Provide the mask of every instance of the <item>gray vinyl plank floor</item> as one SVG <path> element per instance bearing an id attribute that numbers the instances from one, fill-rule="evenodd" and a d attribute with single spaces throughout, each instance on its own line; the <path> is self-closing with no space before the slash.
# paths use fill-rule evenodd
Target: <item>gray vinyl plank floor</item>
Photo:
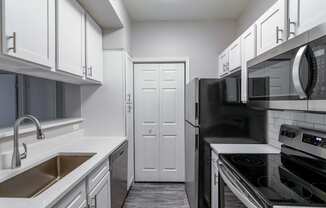
<path id="1" fill-rule="evenodd" d="M 185 192 L 185 188 L 184 184 L 164 183 L 135 183 L 132 187 L 127 197 L 123 208 L 189 208 L 187 197 Z"/>

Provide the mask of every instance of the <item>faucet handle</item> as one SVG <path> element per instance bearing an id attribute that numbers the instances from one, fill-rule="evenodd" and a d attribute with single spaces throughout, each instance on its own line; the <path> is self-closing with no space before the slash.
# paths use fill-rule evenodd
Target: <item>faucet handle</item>
<path id="1" fill-rule="evenodd" d="M 24 152 L 20 154 L 20 158 L 22 159 L 26 159 L 27 157 L 27 145 L 24 143 L 22 143 L 24 150 Z"/>

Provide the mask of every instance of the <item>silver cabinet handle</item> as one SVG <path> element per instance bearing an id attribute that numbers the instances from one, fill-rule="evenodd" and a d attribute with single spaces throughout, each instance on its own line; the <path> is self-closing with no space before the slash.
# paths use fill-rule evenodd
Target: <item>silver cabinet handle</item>
<path id="1" fill-rule="evenodd" d="M 96 197 L 92 197 L 94 198 L 91 198 L 89 208 L 96 208 L 97 206 L 97 204 Z"/>
<path id="2" fill-rule="evenodd" d="M 214 185 L 217 185 L 217 176 L 215 172 L 214 175 Z"/>
<path id="3" fill-rule="evenodd" d="M 294 60 L 292 71 L 292 80 L 295 88 L 298 94 L 300 99 L 306 99 L 307 97 L 307 95 L 304 89 L 303 88 L 300 78 L 300 66 L 304 56 L 308 48 L 308 45 L 305 45 L 299 49 Z"/>
<path id="4" fill-rule="evenodd" d="M 17 40 L 16 32 L 13 32 L 13 35 L 8 37 L 8 40 L 12 39 L 13 41 L 13 46 L 9 48 L 8 47 L 8 52 L 12 50 L 15 54 L 16 52 L 16 38 Z"/>
<path id="5" fill-rule="evenodd" d="M 87 76 L 88 76 L 92 77 L 93 75 L 93 70 L 92 66 L 91 66 L 87 68 L 88 70 Z"/>
<path id="6" fill-rule="evenodd" d="M 84 74 L 86 76 L 87 75 L 86 72 L 86 66 L 83 66 L 82 69 L 83 76 Z"/>
<path id="7" fill-rule="evenodd" d="M 278 43 L 283 41 L 283 38 L 280 38 L 279 34 L 280 32 L 283 33 L 283 30 L 278 27 L 280 26 L 277 26 L 276 29 L 276 44 L 278 44 Z"/>
<path id="8" fill-rule="evenodd" d="M 289 32 L 288 37 L 290 38 L 291 35 L 295 36 L 296 34 L 296 24 L 297 26 L 296 22 L 291 21 L 290 17 L 288 20 L 288 24 Z M 291 31 L 291 25 L 293 25 L 294 29 L 295 30 Z"/>
<path id="9" fill-rule="evenodd" d="M 128 113 L 130 113 L 132 108 L 131 104 L 129 104 L 128 107 Z"/>

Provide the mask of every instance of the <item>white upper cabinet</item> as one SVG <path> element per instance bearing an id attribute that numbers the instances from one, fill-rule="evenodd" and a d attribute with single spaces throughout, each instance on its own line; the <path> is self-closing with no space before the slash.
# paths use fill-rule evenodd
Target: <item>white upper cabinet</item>
<path id="1" fill-rule="evenodd" d="M 229 62 L 228 64 L 229 58 L 229 53 L 227 48 L 226 50 L 225 50 L 220 54 L 219 58 L 218 62 L 219 61 L 218 75 L 219 77 L 220 78 L 227 74 L 229 70 L 228 68 L 229 66 Z"/>
<path id="2" fill-rule="evenodd" d="M 98 24 L 93 20 L 91 16 L 87 14 L 86 17 L 86 61 L 87 65 L 86 76 L 89 80 L 90 79 L 97 81 L 102 82 L 103 78 L 103 57 L 102 36 L 102 31 Z"/>
<path id="3" fill-rule="evenodd" d="M 47 67 L 54 68 L 55 58 L 55 1 L 51 0 L 31 0 L 27 1 L 15 0 L 2 0 L 2 16 L 3 30 L 3 54 Z"/>
<path id="4" fill-rule="evenodd" d="M 315 0 L 311 1 L 307 0 L 288 0 L 289 2 L 288 9 L 289 7 L 289 38 L 291 38 L 304 32 L 322 23 L 326 23 L 326 1 L 324 0 Z"/>
<path id="5" fill-rule="evenodd" d="M 239 38 L 236 40 L 230 45 L 229 50 L 229 71 L 231 72 L 237 69 L 240 69 L 241 63 L 241 39 Z"/>
<path id="6" fill-rule="evenodd" d="M 83 75 L 83 70 L 85 70 L 85 14 L 84 10 L 76 0 L 56 0 L 57 6 L 57 26 L 56 30 L 57 34 L 57 44 L 56 48 L 57 52 L 57 69 L 68 73 L 82 77 Z"/>
<path id="7" fill-rule="evenodd" d="M 256 27 L 257 26 L 253 25 L 242 34 L 241 39 L 241 89 L 241 98 L 242 102 L 247 102 L 247 61 L 254 58 L 256 55 Z"/>
<path id="8" fill-rule="evenodd" d="M 286 1 L 284 0 L 279 0 L 269 9 L 256 21 L 257 29 L 257 53 L 258 55 L 263 53 L 282 43 L 285 39 L 285 17 L 286 13 L 285 11 L 286 5 Z"/>

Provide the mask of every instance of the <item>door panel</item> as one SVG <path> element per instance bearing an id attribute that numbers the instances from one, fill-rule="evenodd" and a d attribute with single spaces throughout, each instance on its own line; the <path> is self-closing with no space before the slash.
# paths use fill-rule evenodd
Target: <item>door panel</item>
<path id="1" fill-rule="evenodd" d="M 54 49 L 55 36 L 54 38 L 55 18 L 54 12 L 55 10 L 55 5 L 54 1 L 48 0 L 34 0 L 30 1 L 10 0 L 3 1 L 3 13 L 5 34 L 7 42 L 5 42 L 6 47 L 4 49 L 4 53 L 19 58 L 49 67 L 54 67 Z M 16 32 L 16 52 L 8 49 L 14 46 L 14 38 L 7 39 L 12 36 Z"/>
<path id="2" fill-rule="evenodd" d="M 229 70 L 232 71 L 239 68 L 241 65 L 241 42 L 240 38 L 233 42 L 229 48 Z"/>
<path id="3" fill-rule="evenodd" d="M 135 64 L 135 131 L 136 171 L 136 181 L 184 181 L 184 149 L 184 81 L 184 64 Z"/>
<path id="4" fill-rule="evenodd" d="M 184 136 L 184 64 L 161 64 L 160 67 L 160 181 L 184 181 L 184 153 L 184 144 L 183 140 Z"/>
<path id="5" fill-rule="evenodd" d="M 241 101 L 245 103 L 247 102 L 247 85 L 248 87 L 247 79 L 248 75 L 247 74 L 247 61 L 254 58 L 256 55 L 256 26 L 254 25 L 244 32 L 241 38 L 241 52 L 242 50 L 241 57 L 242 61 L 241 74 Z"/>
<path id="6" fill-rule="evenodd" d="M 326 22 L 326 12 L 325 14 L 326 6 L 326 1 L 324 0 L 316 0 L 312 1 L 302 0 L 289 0 L 289 19 L 291 23 L 289 27 L 291 33 L 289 37 L 291 38 L 304 32 L 322 23 Z"/>
<path id="7" fill-rule="evenodd" d="M 159 177 L 159 112 L 159 65 L 149 64 L 137 64 L 135 67 L 135 139 L 135 149 L 136 153 L 135 158 L 135 175 L 137 181 L 157 181 Z"/>
<path id="8" fill-rule="evenodd" d="M 56 1 L 57 5 L 57 57 L 58 69 L 65 72 L 79 76 L 83 76 L 83 67 L 85 67 L 85 14 L 83 9 L 77 1 L 65 0 Z"/>
<path id="9" fill-rule="evenodd" d="M 281 0 L 278 0 L 275 4 L 258 19 L 256 23 L 257 25 L 257 51 L 258 55 L 263 53 L 269 50 L 277 45 L 282 43 L 284 39 L 284 29 L 285 23 L 284 25 L 285 17 L 285 1 Z"/>

